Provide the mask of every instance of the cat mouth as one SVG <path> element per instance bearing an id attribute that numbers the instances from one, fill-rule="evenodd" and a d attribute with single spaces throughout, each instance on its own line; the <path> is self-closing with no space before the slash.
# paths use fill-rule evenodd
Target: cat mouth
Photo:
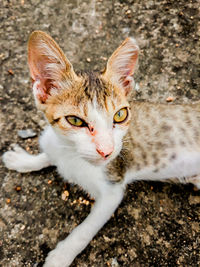
<path id="1" fill-rule="evenodd" d="M 111 157 L 105 158 L 101 157 L 100 159 L 100 157 L 96 158 L 85 158 L 83 157 L 86 161 L 93 165 L 99 166 L 103 166 L 107 164 L 111 159 Z"/>

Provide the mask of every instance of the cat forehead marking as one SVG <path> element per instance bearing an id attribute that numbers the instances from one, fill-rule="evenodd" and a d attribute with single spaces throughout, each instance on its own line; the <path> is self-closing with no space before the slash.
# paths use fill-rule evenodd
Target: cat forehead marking
<path id="1" fill-rule="evenodd" d="M 122 95 L 118 89 L 110 83 L 104 80 L 99 73 L 91 72 L 78 72 L 79 79 L 71 84 L 70 88 L 66 87 L 62 88 L 59 94 L 51 97 L 48 102 L 49 106 L 53 107 L 54 106 L 60 107 L 58 111 L 58 108 L 48 109 L 47 114 L 51 110 L 52 114 L 56 109 L 60 115 L 62 113 L 75 112 L 77 114 L 69 114 L 74 115 L 82 114 L 86 118 L 92 111 L 96 110 L 100 111 L 113 112 L 120 103 L 124 101 Z M 93 109 L 88 110 L 90 103 L 93 107 Z M 55 116 L 59 116 L 58 114 Z"/>
<path id="2" fill-rule="evenodd" d="M 74 104 L 72 105 L 77 105 L 82 104 L 88 102 L 88 101 L 93 102 L 94 98 L 96 100 L 100 106 L 105 106 L 106 98 L 108 97 L 115 96 L 115 91 L 113 87 L 107 82 L 102 79 L 100 74 L 93 72 L 79 72 L 78 75 L 79 79 L 76 81 L 72 82 L 72 84 L 68 88 L 67 84 L 60 89 L 62 89 L 61 91 L 53 100 L 54 103 L 62 103 L 63 101 L 70 100 L 70 102 Z M 52 102 L 52 98 L 51 101 L 49 102 Z"/>
<path id="3" fill-rule="evenodd" d="M 106 107 L 106 102 L 107 98 L 112 96 L 113 92 L 113 88 L 101 78 L 98 74 L 99 73 L 90 72 L 86 72 L 81 74 L 84 80 L 82 87 L 83 92 L 87 99 L 88 100 L 91 102 L 92 102 L 96 101 L 100 107 Z"/>

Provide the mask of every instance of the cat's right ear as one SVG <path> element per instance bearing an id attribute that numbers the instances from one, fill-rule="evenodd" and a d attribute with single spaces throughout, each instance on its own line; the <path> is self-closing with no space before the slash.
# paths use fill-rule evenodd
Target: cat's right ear
<path id="1" fill-rule="evenodd" d="M 44 104 L 50 95 L 57 93 L 64 87 L 65 89 L 73 81 L 77 78 L 75 73 L 71 64 L 65 56 L 63 52 L 56 42 L 47 34 L 41 31 L 34 31 L 30 36 L 28 43 L 28 61 L 30 72 L 31 77 L 33 81 L 33 89 L 36 102 L 40 104 Z"/>
<path id="2" fill-rule="evenodd" d="M 117 48 L 108 60 L 105 72 L 103 75 L 105 78 L 123 89 L 126 95 L 130 92 L 133 87 L 134 83 L 133 75 L 135 71 L 137 63 L 139 52 L 139 47 L 135 39 L 130 37 L 125 39 L 123 43 Z"/>

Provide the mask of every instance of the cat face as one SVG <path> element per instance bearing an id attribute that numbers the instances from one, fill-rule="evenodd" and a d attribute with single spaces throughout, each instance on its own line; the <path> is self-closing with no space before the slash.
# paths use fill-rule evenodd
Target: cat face
<path id="1" fill-rule="evenodd" d="M 128 37 L 109 59 L 105 71 L 101 73 L 75 73 L 71 64 L 62 51 L 52 38 L 43 32 L 33 32 L 29 40 L 28 49 L 28 55 L 30 71 L 33 82 L 33 91 L 37 107 L 44 112 L 48 120 L 59 136 L 65 140 L 67 146 L 74 151 L 81 157 L 96 164 L 104 164 L 117 156 L 121 149 L 123 137 L 127 132 L 130 120 L 129 103 L 128 105 L 127 97 L 133 86 L 133 78 L 132 78 L 137 60 L 139 49 L 134 39 Z"/>
<path id="2" fill-rule="evenodd" d="M 51 96 L 46 103 L 45 115 L 57 133 L 66 141 L 67 145 L 81 157 L 95 164 L 105 164 L 118 155 L 122 146 L 122 140 L 128 129 L 131 116 L 129 109 L 129 104 L 124 93 L 122 91 L 105 80 L 102 75 L 91 73 L 84 73 L 79 75 L 79 81 L 74 81 L 68 90 L 63 90 L 57 95 Z"/>

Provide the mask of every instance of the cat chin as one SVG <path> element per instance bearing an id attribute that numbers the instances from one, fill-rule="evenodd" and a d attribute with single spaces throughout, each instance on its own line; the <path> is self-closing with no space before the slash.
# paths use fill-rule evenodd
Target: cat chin
<path id="1" fill-rule="evenodd" d="M 117 156 L 115 155 L 116 156 L 112 155 L 110 155 L 112 156 L 106 159 L 100 158 L 98 158 L 94 159 L 96 158 L 91 159 L 85 158 L 83 157 L 84 160 L 92 165 L 100 167 L 102 166 L 103 167 L 105 166 Z"/>
<path id="2" fill-rule="evenodd" d="M 89 158 L 85 159 L 84 160 L 91 164 L 95 166 L 102 166 L 102 167 L 106 165 L 110 162 L 110 159 L 98 159 L 100 158 L 96 159 L 87 159 Z"/>

